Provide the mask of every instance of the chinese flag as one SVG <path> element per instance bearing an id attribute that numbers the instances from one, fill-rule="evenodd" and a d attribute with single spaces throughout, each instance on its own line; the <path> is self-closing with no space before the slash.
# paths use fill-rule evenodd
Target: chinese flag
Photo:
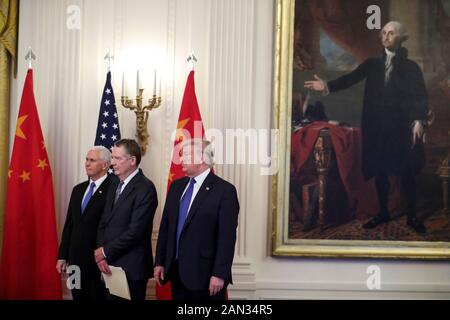
<path id="1" fill-rule="evenodd" d="M 185 89 L 179 116 L 177 127 L 176 137 L 174 143 L 174 151 L 179 149 L 178 143 L 179 144 L 186 139 L 202 139 L 204 136 L 204 130 L 195 92 L 194 75 L 194 71 L 191 71 L 188 77 Z M 167 190 L 169 190 L 171 183 L 176 180 L 185 176 L 180 163 L 176 159 L 180 157 L 174 152 L 173 152 L 170 170 L 168 180 Z M 161 287 L 156 284 L 156 295 L 158 300 L 171 300 L 171 292 L 170 283 L 168 283 Z"/>
<path id="2" fill-rule="evenodd" d="M 25 80 L 16 128 L 13 150 L 9 169 L 2 255 L 0 267 L 0 299 L 61 299 L 62 295 L 60 277 L 56 270 L 57 250 L 57 237 L 52 179 L 51 171 L 42 133 L 33 91 L 32 69 L 29 69 Z"/>

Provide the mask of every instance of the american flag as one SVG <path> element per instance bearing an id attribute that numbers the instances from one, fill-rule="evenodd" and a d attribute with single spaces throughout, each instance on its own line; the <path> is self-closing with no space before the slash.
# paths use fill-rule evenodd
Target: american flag
<path id="1" fill-rule="evenodd" d="M 111 73 L 112 72 L 108 71 L 106 81 L 103 92 L 100 107 L 96 136 L 95 141 L 95 145 L 101 145 L 111 150 L 115 142 L 121 139 L 118 117 L 113 89 L 111 83 Z"/>

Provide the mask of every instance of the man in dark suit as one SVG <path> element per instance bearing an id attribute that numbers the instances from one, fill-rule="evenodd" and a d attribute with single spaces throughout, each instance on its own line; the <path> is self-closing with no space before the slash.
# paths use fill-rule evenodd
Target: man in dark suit
<path id="1" fill-rule="evenodd" d="M 141 160 L 141 152 L 138 143 L 131 139 L 122 139 L 115 143 L 112 152 L 112 165 L 118 180 L 113 182 L 107 197 L 105 208 L 99 227 L 97 241 L 98 247 L 95 251 L 95 257 L 99 270 L 106 274 L 112 274 L 109 265 L 120 267 L 125 271 L 132 300 L 144 300 L 146 295 L 146 284 L 152 274 L 153 258 L 151 244 L 151 237 L 154 214 L 158 204 L 157 193 L 154 185 L 143 173 L 138 167 Z"/>
<path id="2" fill-rule="evenodd" d="M 326 82 L 317 76 L 315 81 L 305 81 L 305 87 L 312 90 L 321 91 L 327 94 L 348 88 L 362 80 L 366 80 L 362 119 L 363 171 L 366 181 L 374 176 L 379 202 L 379 213 L 364 225 L 367 230 L 389 221 L 388 202 L 388 196 L 390 187 L 389 176 L 400 176 L 407 205 L 407 225 L 418 233 L 426 233 L 425 227 L 416 217 L 416 176 L 425 164 L 425 155 L 423 141 L 424 128 L 427 124 L 428 102 L 427 93 L 421 69 L 416 63 L 407 58 L 407 49 L 401 46 L 408 36 L 406 30 L 403 25 L 395 21 L 391 21 L 384 26 L 380 34 L 381 41 L 384 48 L 382 58 L 368 58 L 352 72 L 337 79 Z"/>
<path id="3" fill-rule="evenodd" d="M 183 145 L 181 162 L 183 170 L 187 177 L 179 179 L 173 182 L 168 192 L 161 222 L 157 244 L 154 273 L 155 280 L 160 285 L 170 280 L 173 298 L 177 300 L 196 299 L 211 300 L 224 300 L 226 296 L 226 287 L 232 280 L 231 270 L 234 254 L 239 207 L 237 192 L 233 185 L 217 176 L 211 171 L 212 163 L 212 152 L 209 142 L 190 140 Z"/>
<path id="4" fill-rule="evenodd" d="M 109 150 L 102 146 L 96 146 L 87 152 L 85 163 L 85 169 L 89 180 L 75 186 L 72 192 L 67 212 L 67 215 L 62 235 L 56 267 L 59 273 L 66 272 L 67 265 L 75 265 L 79 267 L 81 272 L 80 279 L 81 285 L 81 289 L 72 288 L 72 295 L 74 300 L 100 300 L 105 299 L 105 289 L 100 276 L 93 254 L 96 247 L 96 243 L 97 231 L 101 215 L 103 213 L 107 192 L 111 182 L 111 178 L 107 174 L 111 159 L 111 154 Z"/>

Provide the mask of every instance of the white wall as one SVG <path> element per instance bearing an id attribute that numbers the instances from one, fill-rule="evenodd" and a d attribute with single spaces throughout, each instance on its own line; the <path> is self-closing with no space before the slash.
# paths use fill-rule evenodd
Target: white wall
<path id="1" fill-rule="evenodd" d="M 163 70 L 163 106 L 151 112 L 149 123 L 150 145 L 141 165 L 147 176 L 153 180 L 158 189 L 160 205 L 155 218 L 155 238 L 164 201 L 171 147 L 170 135 L 175 128 L 189 66 L 185 60 L 193 48 L 199 61 L 196 67 L 196 91 L 205 126 L 222 130 L 229 128 L 270 128 L 272 101 L 274 14 L 274 0 L 102 0 L 95 1 L 69 0 L 22 0 L 20 10 L 19 47 L 19 69 L 17 81 L 13 83 L 11 130 L 15 128 L 19 101 L 27 66 L 24 59 L 27 47 L 31 45 L 38 58 L 34 65 L 35 92 L 43 131 L 53 172 L 56 201 L 58 228 L 62 229 L 72 186 L 84 179 L 83 159 L 86 151 L 94 140 L 100 99 L 105 79 L 106 67 L 103 57 L 109 48 L 116 56 L 112 69 L 119 119 L 123 137 L 133 137 L 135 128 L 134 114 L 120 106 L 120 79 L 122 70 L 126 69 L 130 78 L 134 78 L 136 66 L 150 78 L 156 64 Z M 233 269 L 235 283 L 230 289 L 230 298 L 282 299 L 344 298 L 450 298 L 450 263 L 440 262 L 328 259 L 272 258 L 268 253 L 270 177 L 260 175 L 258 165 L 221 165 L 216 167 L 218 174 L 234 183 L 238 189 L 241 206 L 235 262 Z M 371 291 L 366 288 L 367 266 L 377 264 L 381 269 L 381 290 Z M 69 5 L 79 5 L 81 16 L 81 29 L 68 30 L 66 20 L 74 15 L 65 13 Z M 129 82 L 129 92 L 134 92 L 134 82 Z M 144 94 L 149 92 L 150 86 L 144 82 Z"/>

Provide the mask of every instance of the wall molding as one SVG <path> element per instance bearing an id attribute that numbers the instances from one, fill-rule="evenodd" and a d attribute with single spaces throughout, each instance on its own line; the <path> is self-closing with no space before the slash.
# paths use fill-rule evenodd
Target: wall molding
<path id="1" fill-rule="evenodd" d="M 257 281 L 253 283 L 245 282 L 237 282 L 229 288 L 230 299 L 250 299 L 265 300 L 284 299 L 288 300 L 319 299 L 450 299 L 450 284 L 440 284 L 423 282 L 419 283 L 389 283 L 382 285 L 380 290 L 368 290 L 364 283 L 356 282 L 320 282 L 282 281 Z"/>

